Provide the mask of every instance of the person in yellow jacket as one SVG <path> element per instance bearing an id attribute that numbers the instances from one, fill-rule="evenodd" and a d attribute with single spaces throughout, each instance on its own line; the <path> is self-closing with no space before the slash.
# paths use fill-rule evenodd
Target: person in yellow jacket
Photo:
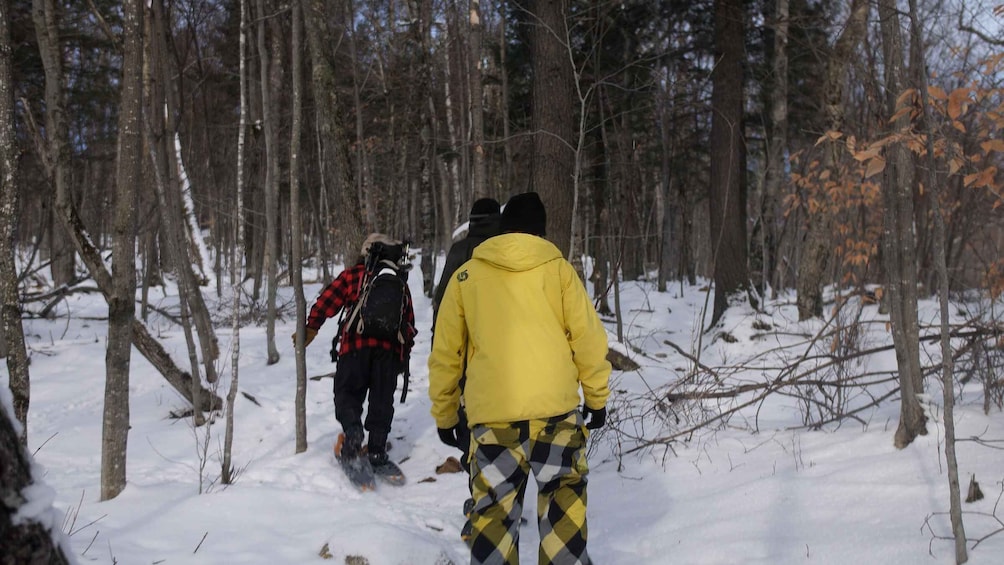
<path id="1" fill-rule="evenodd" d="M 587 430 L 605 425 L 610 365 L 606 359 L 608 338 L 582 282 L 556 246 L 546 239 L 546 211 L 537 193 L 513 195 L 502 212 L 501 233 L 477 246 L 471 259 L 460 267 L 449 282 L 436 321 L 434 346 L 429 358 L 429 392 L 433 415 L 442 441 L 450 446 L 456 443 L 460 394 L 459 382 L 466 366 L 465 404 L 472 438 L 471 487 L 474 506 L 471 515 L 471 564 L 518 564 L 519 526 L 526 483 L 532 470 L 538 486 L 537 522 L 540 534 L 539 563 L 588 565 L 586 506 L 587 467 L 585 453 Z"/>

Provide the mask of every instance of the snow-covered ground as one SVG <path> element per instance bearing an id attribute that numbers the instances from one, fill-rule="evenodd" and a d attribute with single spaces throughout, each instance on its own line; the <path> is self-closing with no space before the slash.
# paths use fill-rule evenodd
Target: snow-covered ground
<path id="1" fill-rule="evenodd" d="M 240 391 L 236 405 L 233 459 L 240 472 L 233 486 L 218 482 L 223 436 L 222 421 L 195 431 L 189 421 L 170 417 L 186 403 L 134 349 L 127 487 L 115 500 L 99 502 L 100 457 L 106 308 L 98 294 L 70 296 L 54 320 L 24 320 L 31 358 L 29 445 L 45 483 L 56 491 L 54 504 L 75 557 L 82 564 L 267 564 L 344 563 L 356 555 L 375 565 L 465 564 L 470 556 L 458 535 L 467 488 L 464 474 L 435 474 L 436 467 L 455 452 L 438 441 L 426 394 L 431 308 L 421 291 L 417 262 L 411 280 L 420 334 L 412 358 L 411 390 L 405 404 L 396 404 L 391 454 L 409 477 L 406 486 L 359 494 L 336 468 L 331 447 L 340 429 L 333 415 L 330 378 L 309 381 L 307 400 L 308 451 L 294 455 L 294 357 L 289 337 L 294 328 L 290 315 L 278 327 L 281 362 L 267 367 L 263 326 L 241 328 Z M 776 396 L 753 405 L 712 430 L 700 430 L 665 445 L 631 451 L 636 444 L 605 428 L 590 440 L 589 551 L 596 564 L 882 564 L 953 563 L 947 513 L 949 496 L 940 421 L 931 420 L 928 433 L 900 452 L 892 446 L 899 404 L 894 399 L 858 414 L 859 419 L 813 431 L 803 427 L 803 409 L 797 398 Z M 731 366 L 785 344 L 789 352 L 772 354 L 770 366 L 784 365 L 783 355 L 800 355 L 805 348 L 791 345 L 820 330 L 821 322 L 797 323 L 791 295 L 767 304 L 762 315 L 737 305 L 721 325 L 736 339 L 733 344 L 698 331 L 707 293 L 676 283 L 664 294 L 648 283 L 625 283 L 621 291 L 627 347 L 616 345 L 614 322 L 608 322 L 612 343 L 641 364 L 641 370 L 613 374 L 612 422 L 630 433 L 652 439 L 684 428 L 698 413 L 689 403 L 670 404 L 662 414 L 672 426 L 638 415 L 653 408 L 652 393 L 686 376 L 691 362 L 664 342 L 670 340 L 711 368 Z M 1004 508 L 996 509 L 1004 478 L 1004 454 L 973 441 L 958 444 L 963 490 L 974 473 L 987 497 L 966 507 L 965 527 L 972 542 L 1002 528 Z M 963 385 L 956 415 L 958 436 L 1004 440 L 1004 417 L 996 407 L 984 416 L 980 383 Z M 330 320 L 306 354 L 309 376 L 333 372 L 328 351 L 336 326 Z M 182 367 L 188 354 L 180 329 L 161 317 L 151 317 L 149 327 Z M 523 563 L 536 563 L 535 498 L 532 485 L 527 494 L 520 548 Z M 1004 531 L 981 542 L 970 554 L 971 564 L 997 564 L 1004 560 Z M 229 381 L 230 333 L 227 325 L 217 329 L 221 347 L 221 397 Z M 894 354 L 887 350 L 851 367 L 856 372 L 894 367 Z M 724 376 L 728 382 L 764 382 L 775 374 L 753 369 Z M 931 416 L 941 419 L 941 385 L 927 381 Z M 861 342 L 871 345 L 889 342 L 881 322 Z M 923 304 L 921 322 L 936 323 L 936 304 Z M 158 292 L 153 302 L 170 309 L 176 297 Z M 318 280 L 305 288 L 310 303 L 322 286 Z M 865 318 L 883 321 L 871 305 L 864 307 Z M 291 301 L 290 288 L 282 288 L 280 300 Z M 6 365 L 2 365 L 0 385 L 7 387 Z M 860 394 L 847 400 L 851 405 L 865 403 Z M 207 300 L 220 302 L 208 288 Z"/>

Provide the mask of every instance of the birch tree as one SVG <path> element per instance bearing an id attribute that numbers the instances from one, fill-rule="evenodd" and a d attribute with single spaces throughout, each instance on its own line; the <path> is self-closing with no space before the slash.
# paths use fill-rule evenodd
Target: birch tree
<path id="1" fill-rule="evenodd" d="M 239 49 L 239 84 L 240 94 L 238 134 L 237 144 L 235 202 L 234 211 L 234 244 L 231 254 L 232 332 L 231 359 L 231 378 L 226 398 L 224 444 L 221 465 L 221 484 L 232 484 L 235 477 L 235 471 L 232 464 L 232 450 L 234 427 L 234 406 L 236 399 L 239 381 L 240 331 L 240 298 L 242 293 L 244 245 L 244 155 L 248 109 L 247 44 L 248 26 L 247 0 L 240 0 Z"/>

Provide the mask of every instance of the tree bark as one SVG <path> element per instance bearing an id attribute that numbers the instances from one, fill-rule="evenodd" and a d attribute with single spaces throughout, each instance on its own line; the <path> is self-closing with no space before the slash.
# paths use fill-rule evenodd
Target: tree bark
<path id="1" fill-rule="evenodd" d="M 108 303 L 109 313 L 102 437 L 101 472 L 101 500 L 108 500 L 117 496 L 125 487 L 130 406 L 129 401 L 129 381 L 136 288 L 135 243 L 136 238 L 134 213 L 137 187 L 141 180 L 143 136 L 142 132 L 143 14 L 142 0 L 127 0 L 123 5 L 123 53 L 118 134 L 118 148 L 112 248 L 112 285 Z"/>
<path id="2" fill-rule="evenodd" d="M 471 133 L 472 171 L 472 201 L 487 196 L 487 166 L 484 145 L 485 136 L 484 123 L 482 46 L 482 28 L 480 0 L 470 0 L 469 9 L 469 73 Z"/>
<path id="3" fill-rule="evenodd" d="M 570 17 L 568 0 L 528 0 L 522 3 L 527 7 L 530 30 L 530 47 L 533 70 L 533 78 L 531 98 L 533 132 L 532 189 L 539 193 L 547 211 L 547 236 L 565 255 L 571 251 L 572 225 L 575 122 L 574 74 L 570 63 L 566 18 Z"/>
<path id="4" fill-rule="evenodd" d="M 941 336 L 940 341 L 942 358 L 943 416 L 945 431 L 945 451 L 948 474 L 950 505 L 950 519 L 954 536 L 956 564 L 968 562 L 968 552 L 965 529 L 962 517 L 961 498 L 954 421 L 954 359 L 951 345 L 949 281 L 946 248 L 948 240 L 940 199 L 941 187 L 936 177 L 936 164 L 934 142 L 935 131 L 928 111 L 929 103 L 926 56 L 916 0 L 909 0 L 911 31 L 910 40 L 913 70 L 917 75 L 918 91 L 921 97 L 921 127 L 926 133 L 925 184 L 933 218 L 933 234 L 932 241 L 935 268 L 937 273 Z"/>
<path id="5" fill-rule="evenodd" d="M 17 525 L 13 524 L 12 517 L 27 502 L 23 496 L 23 491 L 34 482 L 31 472 L 30 456 L 25 449 L 7 413 L 4 400 L 0 397 L 0 563 L 7 565 L 56 565 L 70 563 L 63 549 L 52 537 L 61 533 L 52 531 L 37 521 L 22 521 Z M 4 50 L 4 44 L 9 45 L 5 30 L 0 30 L 0 52 Z M 0 19 L 7 21 L 7 2 L 0 2 Z M 6 28 L 6 24 L 0 23 L 0 27 Z"/>
<path id="6" fill-rule="evenodd" d="M 276 364 L 280 358 L 275 341 L 275 324 L 276 320 L 278 241 L 278 211 L 279 171 L 278 114 L 274 106 L 278 94 L 274 78 L 279 72 L 279 49 L 277 44 L 279 39 L 273 31 L 271 39 L 271 52 L 266 46 L 266 31 L 265 24 L 267 16 L 264 0 L 257 0 L 257 46 L 259 58 L 260 85 L 266 154 L 266 164 L 264 190 L 265 210 L 265 231 L 263 261 L 263 268 L 266 284 L 266 340 L 267 354 L 266 365 Z"/>
<path id="7" fill-rule="evenodd" d="M 306 402 L 307 381 L 304 338 L 306 319 L 306 301 L 303 290 L 302 263 L 302 242 L 303 238 L 300 207 L 300 159 L 302 111 L 302 35 L 303 29 L 301 5 L 299 1 L 294 1 L 292 8 L 291 64 L 292 70 L 292 120 L 290 138 L 290 205 L 292 241 L 291 246 L 291 272 L 296 311 L 296 335 L 295 350 L 296 372 L 295 418 L 296 454 L 307 450 Z"/>
<path id="8" fill-rule="evenodd" d="M 786 177 L 788 144 L 787 134 L 788 124 L 788 58 L 787 51 L 789 28 L 789 0 L 775 0 L 775 11 L 773 15 L 773 47 L 771 59 L 771 90 L 769 94 L 769 111 L 766 167 L 759 224 L 761 239 L 757 244 L 760 249 L 760 264 L 756 274 L 760 294 L 764 295 L 769 285 L 777 292 L 777 284 L 773 279 L 777 264 L 779 234 L 781 189 Z"/>
<path id="9" fill-rule="evenodd" d="M 15 233 L 19 201 L 19 162 L 16 136 L 14 128 L 14 97 L 12 77 L 12 52 L 9 23 L 10 14 L 8 2 L 0 2 L 0 310 L 0 337 L 3 341 L 15 417 L 21 425 L 20 442 L 22 446 L 27 446 L 27 419 L 30 400 L 30 381 L 27 355 L 22 324 L 15 259 Z"/>
<path id="10" fill-rule="evenodd" d="M 715 290 L 714 305 L 711 326 L 716 324 L 727 309 L 731 298 L 749 289 L 746 244 L 746 154 L 743 115 L 744 94 L 742 62 L 744 58 L 744 13 L 742 0 L 714 0 L 714 16 L 716 64 L 712 72 L 712 124 L 710 138 L 711 162 L 709 207 Z"/>
<path id="11" fill-rule="evenodd" d="M 231 380 L 227 395 L 225 419 L 224 444 L 221 465 L 221 484 L 232 484 L 234 477 L 234 470 L 232 462 L 232 449 L 234 429 L 234 410 L 239 381 L 240 329 L 240 298 L 242 293 L 244 246 L 244 155 L 247 124 L 248 104 L 247 36 L 249 32 L 248 27 L 247 0 L 240 0 L 239 49 L 239 75 L 240 101 L 236 167 L 236 188 L 234 228 L 234 245 L 231 257 L 232 327 L 231 366 Z"/>
<path id="12" fill-rule="evenodd" d="M 64 63 L 60 38 L 58 9 L 56 0 L 32 0 L 32 16 L 45 75 L 45 123 L 47 154 L 42 160 L 55 190 L 55 213 L 71 201 L 70 186 L 71 181 L 70 170 L 71 152 L 66 101 Z M 59 286 L 67 284 L 75 278 L 75 260 L 72 246 L 65 233 L 57 229 L 52 229 L 50 245 L 51 263 L 50 267 L 54 285 Z"/>
<path id="13" fill-rule="evenodd" d="M 900 420 L 895 436 L 896 448 L 905 448 L 919 435 L 926 435 L 926 418 L 918 396 L 924 392 L 919 355 L 919 329 L 917 309 L 917 281 L 916 254 L 913 227 L 913 172 L 909 150 L 903 144 L 892 144 L 887 148 L 882 191 L 885 206 L 882 249 L 887 279 L 886 297 L 890 306 L 890 317 L 896 354 L 901 393 Z M 885 76 L 885 110 L 890 117 L 896 113 L 898 97 L 904 89 L 903 68 L 903 44 L 899 13 L 894 0 L 880 0 L 878 5 Z M 892 123 L 895 131 L 909 127 L 909 116 L 903 116 Z"/>

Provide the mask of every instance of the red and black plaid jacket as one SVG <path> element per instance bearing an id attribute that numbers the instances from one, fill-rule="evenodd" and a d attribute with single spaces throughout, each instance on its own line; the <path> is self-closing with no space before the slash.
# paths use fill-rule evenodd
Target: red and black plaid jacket
<path id="1" fill-rule="evenodd" d="M 359 263 L 342 271 L 320 294 L 310 311 L 306 326 L 317 331 L 325 321 L 338 315 L 340 311 L 351 309 L 358 299 L 359 293 L 366 271 L 364 263 Z M 400 353 L 402 359 L 411 352 L 416 332 L 413 306 L 409 288 L 405 284 L 405 326 L 403 336 L 405 341 L 403 345 L 393 341 L 382 340 L 349 333 L 346 327 L 341 329 L 338 352 L 340 356 L 363 348 L 380 348 Z"/>

